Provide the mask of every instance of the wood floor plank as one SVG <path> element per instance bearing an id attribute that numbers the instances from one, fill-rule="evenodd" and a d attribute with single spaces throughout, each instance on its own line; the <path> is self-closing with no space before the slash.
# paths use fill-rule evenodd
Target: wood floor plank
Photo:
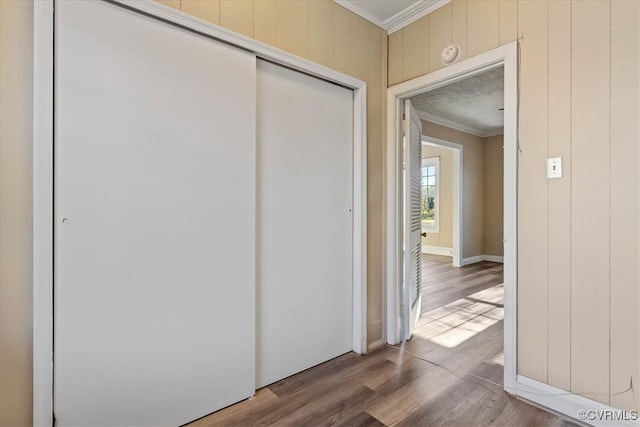
<path id="1" fill-rule="evenodd" d="M 218 411 L 206 417 L 204 417 L 189 424 L 190 427 L 195 427 L 224 426 L 232 424 L 234 418 L 248 412 L 252 412 L 261 408 L 268 407 L 273 403 L 280 399 L 266 387 L 258 390 L 253 398 L 246 400 Z"/>
<path id="2" fill-rule="evenodd" d="M 419 361 L 429 367 L 426 374 L 402 387 L 390 393 L 383 399 L 376 401 L 368 410 L 368 412 L 387 425 L 392 425 L 401 420 L 437 395 L 444 389 L 456 383 L 460 380 L 460 378 L 444 369 L 431 365 L 426 364 L 426 362 Z"/>
<path id="3" fill-rule="evenodd" d="M 359 383 L 358 379 L 362 371 L 367 370 L 374 372 L 389 363 L 385 358 L 376 358 L 374 354 L 372 357 L 360 356 L 362 363 L 352 369 L 343 371 L 338 375 L 331 375 L 317 379 L 314 383 L 305 382 L 306 386 L 277 400 L 267 407 L 254 408 L 250 413 L 243 413 L 229 420 L 230 425 L 268 425 L 275 424 L 282 425 L 286 419 L 290 416 L 294 419 L 306 413 L 313 413 L 317 411 L 318 404 L 330 406 L 337 400 L 344 400 L 355 399 L 352 395 L 354 388 L 362 387 L 367 388 Z M 295 375 L 283 381 L 296 381 Z M 335 359 L 327 363 L 331 364 L 336 363 Z M 296 412 L 298 416 L 292 417 Z M 365 364 L 364 361 L 372 361 Z"/>
<path id="4" fill-rule="evenodd" d="M 369 388 L 360 384 L 343 384 L 339 393 L 330 393 L 322 395 L 317 395 L 315 399 L 303 408 L 278 421 L 278 425 L 302 426 L 321 425 L 329 426 L 338 425 L 349 420 L 366 409 L 367 407 L 377 396 L 375 392 Z"/>
<path id="5" fill-rule="evenodd" d="M 361 413 L 343 423 L 338 426 L 342 427 L 375 427 L 386 426 L 384 424 L 366 412 L 361 412 Z"/>
<path id="6" fill-rule="evenodd" d="M 392 367 L 392 363 L 379 352 L 375 352 L 365 355 L 357 355 L 353 353 L 356 357 L 357 364 L 339 364 L 342 360 L 334 360 L 310 369 L 269 386 L 269 389 L 282 398 L 287 398 L 305 393 L 310 386 L 317 388 L 329 387 L 344 383 L 351 383 L 356 382 L 361 383 L 363 378 L 369 378 L 376 375 L 384 370 Z M 328 368 L 335 364 L 334 368 L 330 369 Z"/>
<path id="7" fill-rule="evenodd" d="M 255 397 L 224 409 L 189 425 L 194 427 L 215 426 L 392 426 L 569 426 L 573 425 L 547 412 L 511 397 L 503 391 L 503 349 L 502 264 L 483 262 L 459 268 L 451 267 L 451 258 L 423 254 L 423 316 L 412 339 L 400 346 L 384 346 L 366 355 L 349 353 L 258 390 Z"/>

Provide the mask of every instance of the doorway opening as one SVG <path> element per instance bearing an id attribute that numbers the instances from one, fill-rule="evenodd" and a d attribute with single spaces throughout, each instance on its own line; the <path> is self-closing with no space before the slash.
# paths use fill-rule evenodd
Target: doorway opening
<path id="1" fill-rule="evenodd" d="M 438 361 L 463 374 L 478 375 L 513 393 L 516 384 L 516 266 L 517 230 L 516 226 L 517 116 L 517 47 L 514 43 L 389 88 L 387 172 L 388 185 L 387 238 L 387 342 L 395 345 L 414 336 L 404 347 L 413 354 Z M 419 273 L 415 275 L 404 253 L 413 255 L 415 241 L 409 231 L 403 231 L 417 205 L 409 194 L 420 194 L 423 226 L 422 246 L 433 246 L 425 225 L 439 238 L 440 247 L 452 249 L 450 253 L 424 253 L 420 255 Z M 487 93 L 493 84 L 498 94 L 492 94 L 499 102 L 483 102 L 501 120 L 489 130 L 470 120 L 480 118 L 479 111 L 465 119 L 462 113 L 472 97 L 468 85 Z M 445 171 L 445 159 L 459 151 L 460 158 L 457 230 L 453 233 L 453 191 L 448 195 L 444 194 L 447 178 L 453 183 L 453 171 Z M 403 184 L 402 175 L 415 173 L 415 153 L 424 163 L 420 193 Z M 429 104 L 438 93 L 449 99 L 445 104 L 458 116 L 448 115 Z M 415 141 L 410 129 L 420 129 L 421 150 L 403 147 L 402 141 Z M 418 126 L 403 126 L 403 118 L 415 123 L 418 115 Z M 458 259 L 454 260 L 455 239 L 458 244 Z M 467 351 L 475 346 L 482 355 Z M 417 275 L 418 286 L 412 283 Z M 416 298 L 416 287 L 421 297 Z M 443 217 L 449 211 L 451 218 Z M 454 353 L 461 358 L 451 358 Z"/>
<path id="2" fill-rule="evenodd" d="M 463 263 L 463 231 L 461 214 L 464 210 L 464 202 L 462 188 L 464 177 L 463 161 L 464 157 L 464 146 L 460 144 L 426 135 L 422 134 L 422 189 L 421 193 L 422 211 L 422 254 L 428 254 L 448 257 L 453 267 L 461 267 Z"/>
<path id="3" fill-rule="evenodd" d="M 421 120 L 422 135 L 420 200 L 422 224 L 421 285 L 421 315 L 413 328 L 410 341 L 403 348 L 412 354 L 444 366 L 462 376 L 470 375 L 496 386 L 502 387 L 504 366 L 503 337 L 504 307 L 503 262 L 503 190 L 504 66 L 499 67 L 408 98 Z"/>

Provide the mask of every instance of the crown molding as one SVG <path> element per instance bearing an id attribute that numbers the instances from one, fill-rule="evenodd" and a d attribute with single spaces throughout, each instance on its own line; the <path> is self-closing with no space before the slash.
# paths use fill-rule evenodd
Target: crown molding
<path id="1" fill-rule="evenodd" d="M 485 137 L 491 137 L 495 136 L 502 135 L 504 134 L 504 130 L 502 128 L 501 130 L 492 132 L 487 132 L 485 133 Z"/>
<path id="2" fill-rule="evenodd" d="M 363 9 L 355 4 L 348 0 L 332 0 L 336 3 L 385 30 L 390 34 L 399 30 L 445 5 L 451 2 L 451 0 L 419 0 L 414 3 L 403 10 L 388 18 L 383 21 Z"/>
<path id="3" fill-rule="evenodd" d="M 420 0 L 403 10 L 389 18 L 383 21 L 383 28 L 390 34 L 396 32 L 419 19 L 427 15 L 445 5 L 451 2 L 451 0 Z"/>
<path id="4" fill-rule="evenodd" d="M 384 26 L 384 22 L 363 9 L 347 0 L 332 0 L 336 3 L 354 13 L 374 24 L 381 28 L 385 29 Z"/>
<path id="5" fill-rule="evenodd" d="M 447 119 L 423 111 L 417 110 L 416 111 L 420 119 L 424 120 L 443 126 L 480 137 L 487 137 L 499 135 L 503 134 L 503 131 L 495 132 L 496 131 L 489 132 L 485 131 L 466 125 Z"/>

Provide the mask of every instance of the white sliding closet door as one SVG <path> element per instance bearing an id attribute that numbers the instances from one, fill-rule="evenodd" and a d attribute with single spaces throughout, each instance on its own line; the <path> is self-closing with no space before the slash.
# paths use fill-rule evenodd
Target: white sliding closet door
<path id="1" fill-rule="evenodd" d="M 352 251 L 353 91 L 264 61 L 258 61 L 257 84 L 257 241 L 258 249 L 256 378 L 258 388 L 350 351 L 352 344 Z"/>
<path id="2" fill-rule="evenodd" d="M 58 426 L 132 425 L 141 426 L 180 425 L 252 395 L 255 388 L 255 155 L 255 56 L 104 1 L 57 1 L 55 13 L 55 157 L 54 408 Z"/>

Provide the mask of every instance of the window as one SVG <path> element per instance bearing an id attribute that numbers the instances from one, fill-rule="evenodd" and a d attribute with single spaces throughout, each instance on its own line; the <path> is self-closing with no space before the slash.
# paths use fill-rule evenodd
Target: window
<path id="1" fill-rule="evenodd" d="M 439 165 L 440 161 L 439 157 L 426 158 L 422 160 L 422 177 L 421 200 L 422 228 L 424 231 L 439 232 L 439 202 L 438 198 L 439 190 Z"/>

